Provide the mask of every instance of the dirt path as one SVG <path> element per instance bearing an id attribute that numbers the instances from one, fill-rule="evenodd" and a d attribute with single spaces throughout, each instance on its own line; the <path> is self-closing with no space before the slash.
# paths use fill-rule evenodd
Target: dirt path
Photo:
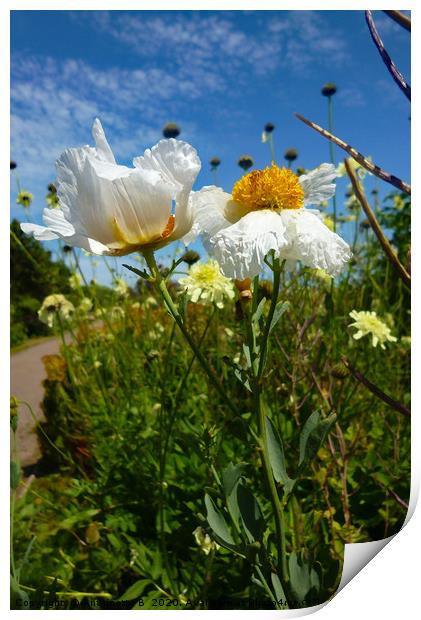
<path id="1" fill-rule="evenodd" d="M 47 377 L 42 360 L 43 355 L 59 354 L 60 342 L 56 337 L 52 338 L 12 354 L 10 368 L 11 372 L 10 393 L 22 401 L 27 401 L 31 406 L 38 421 L 44 419 L 40 405 L 43 398 L 43 392 L 42 381 Z M 19 405 L 19 419 L 17 433 L 18 450 L 22 467 L 36 463 L 42 455 L 35 430 L 35 422 L 26 406 Z"/>

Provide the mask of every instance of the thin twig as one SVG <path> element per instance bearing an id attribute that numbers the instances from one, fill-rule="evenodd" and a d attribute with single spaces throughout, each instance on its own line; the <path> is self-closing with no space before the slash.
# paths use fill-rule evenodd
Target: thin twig
<path id="1" fill-rule="evenodd" d="M 395 491 L 389 488 L 387 488 L 388 493 L 402 506 L 406 509 L 408 509 L 409 505 L 409 504 L 402 499 Z"/>
<path id="2" fill-rule="evenodd" d="M 383 12 L 386 14 L 397 23 L 408 31 L 410 32 L 411 30 L 411 18 L 407 16 L 401 12 L 397 10 L 384 10 Z"/>
<path id="3" fill-rule="evenodd" d="M 365 15 L 366 21 L 372 38 L 386 67 L 399 87 L 409 100 L 411 100 L 411 88 L 403 76 L 398 69 L 386 50 L 377 30 L 370 10 L 366 10 Z"/>
<path id="4" fill-rule="evenodd" d="M 411 417 L 411 412 L 407 407 L 401 403 L 393 399 L 382 391 L 380 388 L 367 379 L 364 375 L 351 365 L 349 361 L 344 357 L 342 357 L 342 362 L 347 368 L 355 379 L 365 386 L 369 391 L 391 407 L 400 413 L 406 416 Z"/>
<path id="5" fill-rule="evenodd" d="M 298 113 L 294 113 L 296 117 L 303 122 L 326 138 L 330 140 L 349 154 L 362 166 L 374 175 L 391 184 L 402 191 L 411 194 L 411 186 L 397 177 L 387 172 L 366 158 L 353 147 L 315 123 L 307 119 Z"/>
<path id="6" fill-rule="evenodd" d="M 411 277 L 399 259 L 386 236 L 385 236 L 379 223 L 374 213 L 371 209 L 366 198 L 362 187 L 358 180 L 355 172 L 350 165 L 349 161 L 346 158 L 344 161 L 347 172 L 352 184 L 355 193 L 366 215 L 369 222 L 381 245 L 388 259 L 399 276 L 407 287 L 410 288 L 411 284 Z"/>

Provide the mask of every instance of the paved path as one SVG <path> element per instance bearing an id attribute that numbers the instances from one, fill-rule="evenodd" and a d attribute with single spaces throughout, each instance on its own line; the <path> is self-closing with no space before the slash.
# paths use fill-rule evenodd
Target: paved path
<path id="1" fill-rule="evenodd" d="M 59 354 L 60 344 L 58 339 L 54 337 L 11 355 L 11 395 L 17 396 L 18 400 L 29 402 L 37 419 L 42 420 L 44 419 L 40 404 L 43 398 L 43 392 L 42 381 L 47 377 L 42 360 L 43 355 Z M 41 456 L 41 452 L 35 428 L 36 424 L 27 407 L 21 404 L 19 408 L 19 417 L 17 435 L 18 449 L 22 466 L 32 465 L 38 461 Z"/>

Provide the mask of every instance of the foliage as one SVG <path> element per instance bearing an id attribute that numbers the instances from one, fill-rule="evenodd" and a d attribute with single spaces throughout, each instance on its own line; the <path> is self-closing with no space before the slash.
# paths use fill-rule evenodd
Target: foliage
<path id="1" fill-rule="evenodd" d="M 13 220 L 11 224 L 10 250 L 11 254 L 11 345 L 15 346 L 27 338 L 45 335 L 49 333 L 47 328 L 38 320 L 37 312 L 42 302 L 47 295 L 60 291 L 65 293 L 69 291 L 68 280 L 71 272 L 62 261 L 53 261 L 51 252 L 44 249 L 41 243 L 23 233 L 17 220 Z"/>
<path id="2" fill-rule="evenodd" d="M 332 289 L 308 269 L 281 275 L 279 301 L 270 316 L 271 277 L 260 287 L 253 317 L 255 344 L 243 345 L 245 303 L 241 313 L 231 301 L 222 309 L 188 303 L 172 286 L 172 295 L 192 336 L 222 382 L 231 409 L 202 370 L 164 307 L 152 297 L 149 283 L 143 281 L 138 291 L 118 300 L 110 290 L 106 295 L 93 284 L 82 291 L 95 302 L 92 312 L 72 318 L 73 341 L 62 349 L 61 357 L 48 360 L 43 407 L 47 422 L 38 427 L 48 474 L 36 479 L 14 506 L 14 556 L 19 579 L 15 586 L 14 604 L 17 608 L 27 596 L 34 608 L 46 608 L 45 598 L 64 608 L 112 608 L 117 605 L 138 609 L 172 608 L 273 608 L 274 602 L 267 589 L 275 593 L 279 608 L 285 604 L 285 593 L 277 574 L 273 510 L 266 487 L 263 458 L 250 383 L 263 355 L 264 416 L 271 467 L 285 514 L 286 548 L 292 595 L 297 606 L 325 601 L 339 585 L 344 543 L 376 540 L 397 532 L 404 521 L 409 494 L 410 438 L 409 421 L 357 383 L 340 362 L 343 355 L 382 390 L 408 406 L 409 362 L 408 358 L 409 310 L 407 293 L 389 272 L 373 235 L 356 227 L 355 262 Z M 349 312 L 353 309 L 375 309 L 388 323 L 398 341 L 387 345 L 387 355 L 368 341 L 352 339 Z M 405 253 L 408 221 L 385 208 L 384 215 L 399 253 Z M 207 554 L 195 541 L 193 533 L 200 525 L 216 544 Z M 45 281 L 67 273 L 45 261 Z M 19 267 L 20 279 L 37 278 L 29 266 Z M 28 287 L 32 291 L 52 292 L 42 280 Z M 264 351 L 261 338 L 268 320 L 268 351 Z"/>

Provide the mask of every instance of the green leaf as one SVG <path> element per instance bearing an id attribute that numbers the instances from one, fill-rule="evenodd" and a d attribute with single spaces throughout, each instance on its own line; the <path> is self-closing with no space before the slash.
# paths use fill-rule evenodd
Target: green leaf
<path id="1" fill-rule="evenodd" d="M 231 494 L 236 484 L 239 480 L 243 474 L 247 466 L 247 463 L 239 463 L 238 465 L 234 465 L 231 461 L 226 469 L 222 473 L 222 483 L 225 495 L 227 497 Z"/>
<path id="2" fill-rule="evenodd" d="M 151 278 L 149 274 L 144 270 L 142 271 L 138 269 L 127 264 L 123 264 L 123 268 L 124 267 L 138 275 L 140 277 L 146 280 L 150 280 Z"/>
<path id="3" fill-rule="evenodd" d="M 320 419 L 320 412 L 314 411 L 307 420 L 300 434 L 299 451 L 299 472 L 308 464 L 318 451 L 331 428 L 336 421 L 336 414 L 331 414 L 325 418 Z"/>
<path id="4" fill-rule="evenodd" d="M 262 316 L 266 301 L 266 297 L 263 297 L 258 306 L 251 319 L 253 324 L 257 324 Z"/>
<path id="5" fill-rule="evenodd" d="M 249 377 L 246 370 L 237 364 L 230 360 L 229 356 L 223 356 L 222 360 L 231 368 L 234 370 L 234 375 L 240 382 L 248 391 L 252 392 L 250 384 Z"/>
<path id="6" fill-rule="evenodd" d="M 151 579 L 141 579 L 132 584 L 118 600 L 132 600 L 137 598 L 141 596 L 147 586 L 153 583 Z"/>
<path id="7" fill-rule="evenodd" d="M 248 391 L 252 392 L 252 390 L 250 384 L 249 378 L 246 371 L 243 369 L 239 367 L 237 367 L 234 371 L 234 373 L 236 377 Z"/>
<path id="8" fill-rule="evenodd" d="M 283 445 L 281 438 L 270 420 L 266 415 L 266 432 L 268 448 L 269 458 L 272 469 L 273 475 L 276 481 L 284 485 L 289 485 L 292 481 L 289 477 L 286 470 L 286 466 Z"/>
<path id="9" fill-rule="evenodd" d="M 320 580 L 316 571 L 304 560 L 299 558 L 295 552 L 292 552 L 289 558 L 289 570 L 291 587 L 299 605 L 300 604 L 304 604 L 306 598 L 311 590 L 314 588 L 318 591 L 320 587 Z"/>
<path id="10" fill-rule="evenodd" d="M 278 303 L 275 308 L 274 312 L 269 328 L 269 335 L 278 322 L 282 315 L 289 307 L 289 302 L 278 302 Z"/>
<path id="11" fill-rule="evenodd" d="M 235 546 L 235 543 L 231 535 L 224 517 L 217 507 L 215 505 L 211 497 L 206 494 L 205 497 L 205 503 L 207 511 L 207 520 L 211 529 L 222 543 L 224 546 L 231 545 Z"/>
<path id="12" fill-rule="evenodd" d="M 239 524 L 240 512 L 237 499 L 237 485 L 247 466 L 246 462 L 234 466 L 231 462 L 222 474 L 222 483 L 227 503 L 227 506 L 232 519 L 238 531 L 239 529 Z"/>
<path id="13" fill-rule="evenodd" d="M 20 473 L 21 473 L 19 464 L 17 462 L 12 460 L 10 463 L 10 485 L 12 490 L 14 490 L 18 487 L 20 480 Z"/>
<path id="14" fill-rule="evenodd" d="M 248 345 L 243 344 L 243 351 L 246 359 L 246 363 L 248 368 L 251 368 L 252 364 L 250 349 Z"/>
<path id="15" fill-rule="evenodd" d="M 77 524 L 84 521 L 89 520 L 101 511 L 98 509 L 89 509 L 84 511 L 79 512 L 63 520 L 59 525 L 58 529 L 64 529 L 66 530 L 71 529 Z"/>
<path id="16" fill-rule="evenodd" d="M 288 609 L 286 597 L 281 583 L 277 574 L 275 573 L 271 573 L 271 581 L 275 592 L 276 598 L 278 605 L 283 607 L 284 609 Z"/>
<path id="17" fill-rule="evenodd" d="M 264 524 L 263 516 L 258 503 L 251 491 L 240 482 L 237 485 L 237 501 L 240 513 L 241 520 L 247 536 L 250 542 L 253 542 L 262 538 Z"/>

